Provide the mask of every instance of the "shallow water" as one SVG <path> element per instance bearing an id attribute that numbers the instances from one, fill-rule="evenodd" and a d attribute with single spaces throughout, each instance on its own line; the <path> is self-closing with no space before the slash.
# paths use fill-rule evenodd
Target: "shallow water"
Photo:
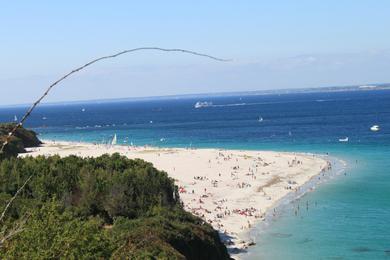
<path id="1" fill-rule="evenodd" d="M 380 155 L 374 156 L 374 152 L 367 153 L 365 157 L 361 158 L 361 154 L 348 157 L 359 158 L 357 162 L 349 159 L 346 177 L 342 175 L 319 185 L 314 192 L 308 193 L 299 200 L 294 202 L 291 206 L 277 217 L 266 230 L 258 233 L 256 247 L 250 249 L 246 259 L 383 259 L 389 257 L 387 252 L 390 240 L 389 223 L 390 204 L 389 185 L 389 172 L 383 168 L 383 160 L 390 155 L 389 150 L 376 150 Z M 290 234 L 289 238 L 272 235 L 276 233 Z M 294 215 L 299 205 L 298 215 Z"/>
<path id="2" fill-rule="evenodd" d="M 348 162 L 346 174 L 331 179 L 316 187 L 315 191 L 307 194 L 280 212 L 265 229 L 259 227 L 255 232 L 257 245 L 249 249 L 246 259 L 390 259 L 390 91 L 362 91 L 356 92 L 293 94 L 258 96 L 208 97 L 203 99 L 163 100 L 130 102 L 73 104 L 40 107 L 27 124 L 41 134 L 42 138 L 50 139 L 93 142 L 108 142 L 116 132 L 119 143 L 141 145 L 146 144 L 168 147 L 205 147 L 312 152 L 323 154 L 327 153 Z M 19 118 L 26 108 L 0 108 L 0 121 L 11 121 L 16 114 Z M 212 101 L 215 106 L 199 109 L 192 107 L 198 101 Z M 369 129 L 372 124 L 380 124 L 381 131 L 373 133 Z M 349 143 L 339 143 L 338 138 L 349 137 Z M 262 116 L 263 122 L 257 121 Z M 295 214 L 299 204 L 299 211 Z"/>

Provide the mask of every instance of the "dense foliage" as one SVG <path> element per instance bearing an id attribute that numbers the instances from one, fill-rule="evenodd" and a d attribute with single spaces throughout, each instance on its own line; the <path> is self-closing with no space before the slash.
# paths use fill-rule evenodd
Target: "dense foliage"
<path id="1" fill-rule="evenodd" d="M 25 152 L 25 148 L 30 147 L 35 147 L 40 145 L 41 143 L 37 137 L 35 132 L 26 129 L 22 127 L 18 128 L 14 136 L 12 136 L 9 144 L 5 148 L 4 154 L 0 154 L 0 158 L 16 156 L 19 153 Z M 2 145 L 6 137 L 11 130 L 15 127 L 15 123 L 6 123 L 4 124 L 0 124 L 0 146 Z"/>
<path id="2" fill-rule="evenodd" d="M 227 259 L 228 255 L 225 247 L 221 242 L 217 233 L 207 224 L 200 219 L 186 212 L 182 208 L 174 181 L 164 172 L 156 170 L 151 164 L 141 160 L 132 160 L 116 154 L 84 159 L 74 156 L 63 158 L 57 156 L 30 158 L 11 158 L 0 161 L 0 205 L 5 205 L 29 176 L 34 176 L 12 205 L 4 222 L 3 229 L 22 224 L 24 229 L 0 246 L 0 258 L 25 259 L 51 259 L 55 258 L 74 259 L 204 259 Z"/>

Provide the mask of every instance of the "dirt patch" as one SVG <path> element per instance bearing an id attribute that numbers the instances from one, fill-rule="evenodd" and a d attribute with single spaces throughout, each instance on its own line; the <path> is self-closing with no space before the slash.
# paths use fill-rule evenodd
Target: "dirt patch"
<path id="1" fill-rule="evenodd" d="M 278 176 L 274 176 L 274 177 L 270 179 L 267 183 L 259 187 L 258 186 L 257 192 L 263 192 L 263 189 L 269 187 L 278 183 L 282 181 L 280 177 Z"/>

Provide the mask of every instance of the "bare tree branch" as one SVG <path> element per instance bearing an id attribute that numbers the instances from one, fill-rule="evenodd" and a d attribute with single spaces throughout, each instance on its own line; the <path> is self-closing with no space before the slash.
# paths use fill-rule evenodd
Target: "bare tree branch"
<path id="1" fill-rule="evenodd" d="M 2 154 L 5 148 L 10 141 L 11 138 L 15 133 L 19 127 L 21 127 L 37 106 L 49 93 L 53 88 L 55 86 L 73 74 L 74 74 L 93 64 L 102 60 L 114 58 L 124 54 L 138 51 L 147 50 L 153 50 L 167 52 L 180 52 L 198 56 L 204 57 L 218 61 L 225 62 L 229 60 L 219 58 L 209 55 L 189 50 L 181 49 L 169 49 L 157 47 L 142 47 L 138 48 L 132 49 L 122 51 L 115 54 L 101 57 L 93 60 L 71 71 L 60 78 L 51 84 L 39 99 L 35 101 L 32 105 L 27 111 L 17 125 L 9 132 L 4 141 L 2 145 L 0 150 L 0 154 Z M 32 177 L 31 174 L 25 182 L 17 191 L 7 204 L 0 217 L 0 223 L 2 222 L 8 209 L 21 191 L 24 189 L 25 185 L 29 182 Z M 0 244 L 5 241 L 0 239 Z M 19 230 L 13 234 L 21 232 Z"/>
<path id="2" fill-rule="evenodd" d="M 0 223 L 2 222 L 8 209 L 11 205 L 14 200 L 15 200 L 18 195 L 24 188 L 28 182 L 29 182 L 33 175 L 30 175 L 24 183 L 17 191 L 7 204 L 2 213 L 0 217 Z"/>
<path id="3" fill-rule="evenodd" d="M 2 230 L 0 233 L 0 247 L 2 247 L 6 241 L 10 239 L 20 233 L 25 230 L 24 227 L 27 221 L 30 216 L 30 214 L 26 214 L 19 220 L 18 220 L 14 226 L 14 227 L 7 231 L 7 229 Z"/>
<path id="4" fill-rule="evenodd" d="M 132 49 L 122 51 L 115 54 L 101 57 L 93 60 L 77 68 L 66 74 L 59 79 L 52 83 L 40 98 L 36 101 L 33 104 L 27 111 L 20 121 L 8 134 L 6 138 L 1 147 L 0 154 L 4 152 L 5 146 L 9 143 L 10 139 L 15 133 L 19 127 L 21 127 L 39 103 L 48 95 L 52 88 L 65 79 L 73 74 L 78 72 L 91 65 L 99 61 L 107 59 L 115 58 L 121 55 L 128 53 L 145 50 L 153 50 L 167 52 L 180 52 L 198 56 L 204 57 L 218 61 L 225 62 L 230 60 L 218 58 L 210 55 L 197 52 L 189 50 L 181 49 L 169 49 L 157 47 L 142 47 L 138 48 Z"/>

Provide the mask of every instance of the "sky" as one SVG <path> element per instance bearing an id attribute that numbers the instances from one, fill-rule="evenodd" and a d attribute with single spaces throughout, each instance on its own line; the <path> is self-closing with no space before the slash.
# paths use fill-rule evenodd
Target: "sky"
<path id="1" fill-rule="evenodd" d="M 46 100 L 51 102 L 166 95 L 318 87 L 390 82 L 390 33 L 390 0 L 332 0 L 216 1 L 38 1 L 26 1 L 3 1 L 0 5 L 0 105 L 31 103 L 54 81 L 66 73 L 92 59 L 126 49 L 148 46 L 188 49 L 233 60 L 229 62 L 220 62 L 184 54 L 147 51 L 129 54 L 96 64 L 73 76 L 54 88 Z"/>

